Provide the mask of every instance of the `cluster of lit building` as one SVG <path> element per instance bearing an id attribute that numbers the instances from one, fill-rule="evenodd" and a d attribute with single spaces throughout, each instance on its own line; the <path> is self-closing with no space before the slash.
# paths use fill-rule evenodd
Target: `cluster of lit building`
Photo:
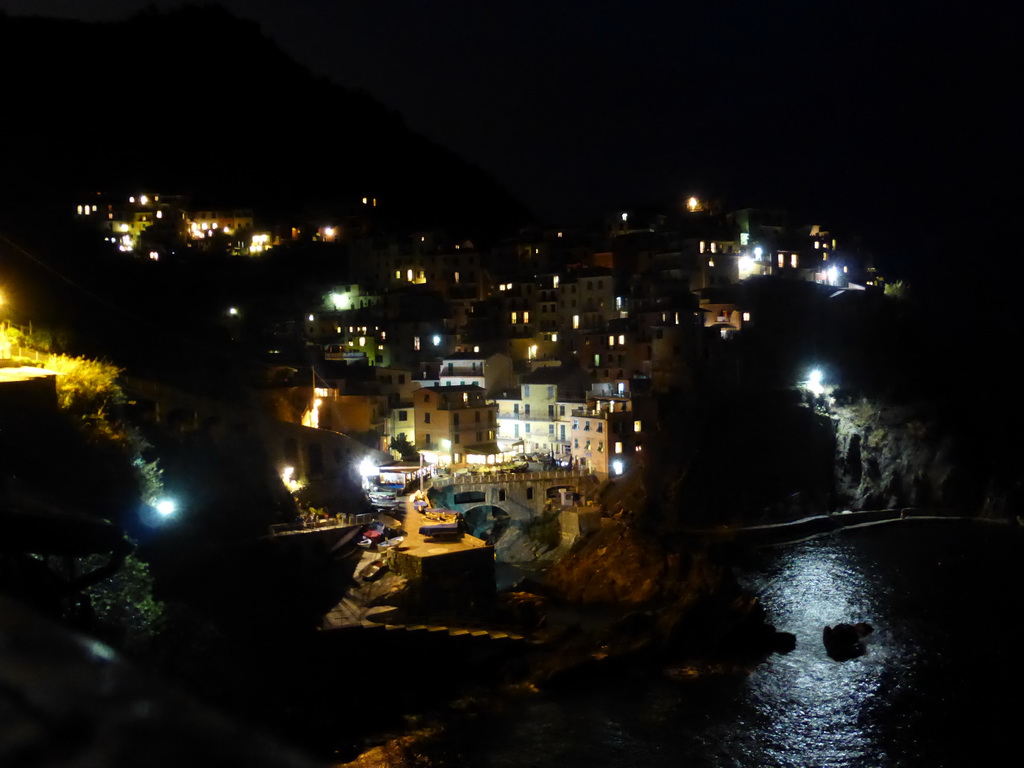
<path id="1" fill-rule="evenodd" d="M 342 218 L 305 226 L 307 238 L 347 252 L 348 274 L 345 283 L 322 286 L 322 300 L 298 318 L 266 318 L 289 326 L 295 339 L 320 351 L 306 409 L 300 423 L 347 434 L 374 434 L 383 450 L 402 437 L 431 465 L 497 464 L 524 452 L 608 476 L 622 473 L 638 460 L 658 421 L 654 396 L 689 384 L 716 344 L 726 344 L 757 322 L 756 312 L 744 303 L 744 285 L 757 280 L 804 281 L 837 291 L 874 290 L 881 284 L 868 258 L 819 225 L 791 225 L 786 213 L 748 209 L 722 213 L 713 203 L 690 196 L 674 212 L 633 210 L 617 212 L 596 232 L 532 229 L 484 249 L 436 230 L 384 236 Z M 189 210 L 183 198 L 141 194 L 117 203 L 101 201 L 78 206 L 77 216 L 102 222 L 111 243 L 126 251 L 146 250 L 146 233 L 164 230 L 193 245 L 218 237 L 229 239 L 231 254 L 259 257 L 282 240 L 256 229 L 251 211 Z M 267 354 L 287 365 L 286 347 L 276 345 Z M 235 320 L 245 307 L 230 307 L 225 317 Z M 294 241 L 300 229 L 276 227 Z M 372 212 L 377 199 L 366 197 L 361 205 Z"/>

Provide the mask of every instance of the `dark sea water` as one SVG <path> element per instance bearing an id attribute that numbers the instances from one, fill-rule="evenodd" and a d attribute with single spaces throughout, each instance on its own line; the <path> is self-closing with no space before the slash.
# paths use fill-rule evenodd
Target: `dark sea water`
<path id="1" fill-rule="evenodd" d="M 674 681 L 657 669 L 591 679 L 569 690 L 525 696 L 506 705 L 500 713 L 479 718 L 455 732 L 436 761 L 443 766 L 908 766 L 964 766 L 1019 763 L 1024 746 L 1024 542 L 1019 530 L 982 524 L 910 521 L 902 524 L 865 529 L 766 551 L 740 575 L 744 584 L 760 595 L 774 625 L 797 636 L 797 649 L 787 655 L 774 655 L 748 673 L 708 675 L 689 681 Z M 841 621 L 869 621 L 875 628 L 864 657 L 841 663 L 829 659 L 821 642 L 821 627 Z"/>

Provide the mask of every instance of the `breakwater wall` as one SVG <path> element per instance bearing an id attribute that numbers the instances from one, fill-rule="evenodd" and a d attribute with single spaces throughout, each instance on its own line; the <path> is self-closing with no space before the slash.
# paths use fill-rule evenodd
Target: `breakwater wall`
<path id="1" fill-rule="evenodd" d="M 890 524 L 911 523 L 929 521 L 955 521 L 987 524 L 1010 525 L 1011 521 L 979 517 L 955 510 L 906 508 L 892 509 L 847 511 L 811 516 L 794 520 L 760 525 L 740 526 L 724 526 L 719 528 L 687 531 L 685 536 L 706 540 L 740 543 L 757 547 L 775 546 L 795 543 L 848 530 Z"/>

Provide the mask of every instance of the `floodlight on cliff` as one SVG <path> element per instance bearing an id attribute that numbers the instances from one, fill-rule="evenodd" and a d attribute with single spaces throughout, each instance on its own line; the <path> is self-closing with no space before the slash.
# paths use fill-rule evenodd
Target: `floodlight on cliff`
<path id="1" fill-rule="evenodd" d="M 173 499 L 167 498 L 162 498 L 156 502 L 154 506 L 160 516 L 166 518 L 174 514 L 177 510 L 177 503 Z"/>
<path id="2" fill-rule="evenodd" d="M 816 396 L 818 396 L 824 393 L 824 388 L 822 383 L 823 379 L 823 372 L 819 369 L 813 369 L 810 373 L 806 385 L 808 390 Z"/>

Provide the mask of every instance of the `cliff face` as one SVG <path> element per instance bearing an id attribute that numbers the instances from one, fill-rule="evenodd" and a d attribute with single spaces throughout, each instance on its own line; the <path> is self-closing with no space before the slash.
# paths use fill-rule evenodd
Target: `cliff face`
<path id="1" fill-rule="evenodd" d="M 1024 489 L 1012 463 L 1011 438 L 995 419 L 995 414 L 973 413 L 950 418 L 949 407 L 932 401 L 897 405 L 865 398 L 833 405 L 831 414 L 836 436 L 836 507 L 842 509 L 872 509 L 916 507 L 1002 518 L 1018 512 Z"/>

